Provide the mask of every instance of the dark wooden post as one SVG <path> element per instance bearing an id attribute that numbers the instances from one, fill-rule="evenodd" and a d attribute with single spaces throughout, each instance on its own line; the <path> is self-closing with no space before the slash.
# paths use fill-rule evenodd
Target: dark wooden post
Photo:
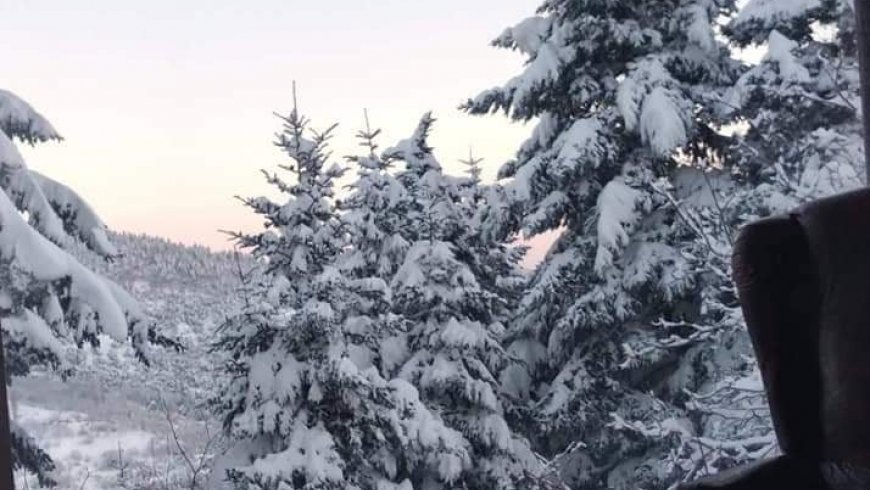
<path id="1" fill-rule="evenodd" d="M 870 0 L 854 0 L 854 5 L 856 17 L 857 37 L 860 79 L 861 83 L 863 131 L 865 146 L 865 167 L 867 171 L 867 183 L 870 184 L 870 122 L 868 118 L 870 114 Z"/>
<path id="2" fill-rule="evenodd" d="M 2 338 L 2 332 L 0 332 L 0 488 L 14 490 L 14 480 L 12 462 L 12 440 L 10 428 L 10 422 L 8 410 L 8 402 L 6 382 L 5 359 Z"/>

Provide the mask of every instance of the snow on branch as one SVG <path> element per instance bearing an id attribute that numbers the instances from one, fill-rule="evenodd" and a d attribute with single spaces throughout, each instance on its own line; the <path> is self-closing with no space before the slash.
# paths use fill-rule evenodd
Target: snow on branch
<path id="1" fill-rule="evenodd" d="M 84 301 L 98 313 L 101 325 L 106 333 L 118 340 L 123 341 L 127 335 L 127 323 L 124 311 L 118 303 L 106 281 L 86 268 L 70 255 L 31 228 L 23 219 L 5 193 L 0 193 L 0 255 L 12 258 L 38 281 L 55 281 L 68 276 L 72 281 L 71 295 Z"/>
<path id="2" fill-rule="evenodd" d="M 601 276 L 606 269 L 612 265 L 615 258 L 628 243 L 630 238 L 630 233 L 640 220 L 638 205 L 642 197 L 642 192 L 627 185 L 621 177 L 616 177 L 605 186 L 599 195 L 597 203 L 597 228 L 598 244 L 595 262 L 595 270 Z"/>
<path id="3" fill-rule="evenodd" d="M 77 193 L 67 186 L 37 172 L 31 170 L 30 174 L 34 182 L 38 185 L 48 202 L 63 222 L 65 228 L 82 241 L 92 250 L 104 257 L 113 257 L 119 254 L 118 250 L 109 240 L 106 233 L 107 227 L 87 202 Z"/>
<path id="4" fill-rule="evenodd" d="M 47 119 L 40 114 L 27 103 L 10 92 L 0 89 L 0 131 L 12 137 L 16 137 L 25 142 L 33 143 L 51 140 L 61 140 L 61 137 Z"/>

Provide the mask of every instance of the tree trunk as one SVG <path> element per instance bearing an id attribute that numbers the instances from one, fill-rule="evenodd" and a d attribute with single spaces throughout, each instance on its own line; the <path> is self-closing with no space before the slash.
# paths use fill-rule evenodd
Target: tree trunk
<path id="1" fill-rule="evenodd" d="M 854 4 L 856 17 L 858 52 L 860 77 L 861 81 L 862 107 L 862 119 L 864 124 L 865 160 L 865 167 L 867 170 L 867 182 L 870 186 L 870 126 L 867 119 L 870 114 L 870 0 L 855 0 Z"/>
<path id="2" fill-rule="evenodd" d="M 6 488 L 14 490 L 14 486 L 12 462 L 12 442 L 8 409 L 7 385 L 6 381 L 7 379 L 5 369 L 5 359 L 2 340 L 2 332 L 0 332 L 0 488 Z"/>

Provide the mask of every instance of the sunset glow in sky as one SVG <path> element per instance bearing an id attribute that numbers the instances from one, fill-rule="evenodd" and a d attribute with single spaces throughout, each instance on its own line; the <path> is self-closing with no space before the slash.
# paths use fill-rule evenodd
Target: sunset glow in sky
<path id="1" fill-rule="evenodd" d="M 284 158 L 272 145 L 273 133 L 281 126 L 272 113 L 290 110 L 292 80 L 298 83 L 300 108 L 320 128 L 339 122 L 333 147 L 336 158 L 354 151 L 353 133 L 363 124 L 363 108 L 368 108 L 373 124 L 383 129 L 382 148 L 410 134 L 421 114 L 430 108 L 438 119 L 432 141 L 443 164 L 452 171 L 461 171 L 458 162 L 472 146 L 476 155 L 485 158 L 486 177 L 493 178 L 499 165 L 510 157 L 532 127 L 510 123 L 504 116 L 473 117 L 456 110 L 462 101 L 517 74 L 523 65 L 521 55 L 492 47 L 488 43 L 504 29 L 534 12 L 539 0 L 441 0 L 303 0 L 114 2 L 109 0 L 20 2 L 1 0 L 0 41 L 5 46 L 3 87 L 17 93 L 50 119 L 67 141 L 23 149 L 30 166 L 71 185 L 89 200 L 113 229 L 141 232 L 222 249 L 231 246 L 218 229 L 252 229 L 260 225 L 256 217 L 232 196 L 269 194 L 258 169 L 274 169 Z"/>

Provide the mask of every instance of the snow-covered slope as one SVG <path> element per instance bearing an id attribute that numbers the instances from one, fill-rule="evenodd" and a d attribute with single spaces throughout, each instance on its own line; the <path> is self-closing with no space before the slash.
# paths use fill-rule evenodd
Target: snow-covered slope
<path id="1" fill-rule="evenodd" d="M 197 466 L 205 451 L 204 464 L 220 446 L 220 424 L 210 418 L 203 404 L 212 395 L 216 380 L 215 356 L 207 353 L 215 329 L 238 306 L 239 271 L 250 271 L 253 262 L 248 257 L 170 242 L 161 238 L 123 233 L 109 235 L 123 256 L 111 264 L 83 253 L 80 258 L 88 267 L 117 282 L 134 295 L 163 334 L 179 341 L 186 350 L 153 348 L 150 369 L 138 361 L 132 347 L 101 335 L 101 349 L 71 349 L 66 353 L 75 372 L 65 384 L 54 373 L 38 372 L 32 377 L 15 381 L 12 388 L 14 420 L 29 431 L 56 460 L 59 489 L 188 488 L 194 471 L 185 459 Z M 181 454 L 171 429 L 175 429 L 187 458 Z M 205 471 L 197 475 L 198 488 L 204 488 Z"/>

